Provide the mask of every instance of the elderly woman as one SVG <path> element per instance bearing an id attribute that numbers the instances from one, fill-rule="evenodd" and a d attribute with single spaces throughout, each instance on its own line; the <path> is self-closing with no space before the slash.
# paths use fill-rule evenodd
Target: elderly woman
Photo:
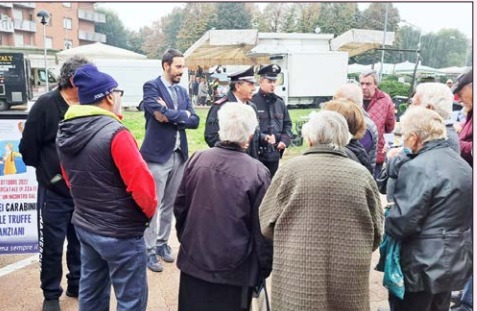
<path id="1" fill-rule="evenodd" d="M 339 87 L 335 93 L 334 97 L 335 99 L 340 98 L 346 99 L 350 101 L 359 106 L 364 115 L 366 126 L 366 131 L 363 137 L 359 141 L 363 146 L 367 152 L 374 172 L 374 169 L 376 164 L 376 160 L 378 136 L 378 130 L 376 124 L 371 119 L 368 114 L 363 107 L 363 92 L 360 86 L 352 83 L 348 83 Z"/>
<path id="2" fill-rule="evenodd" d="M 449 145 L 457 154 L 460 154 L 460 147 L 458 135 L 454 128 L 450 117 L 452 112 L 453 96 L 449 87 L 442 83 L 422 83 L 417 86 L 416 91 L 412 99 L 411 109 L 415 107 L 422 107 L 436 111 L 445 123 L 446 134 Z M 381 189 L 386 188 L 385 192 L 387 196 L 388 203 L 392 203 L 393 199 L 394 185 L 401 166 L 410 159 L 404 152 L 403 147 L 390 149 L 387 154 L 386 165 L 385 171 L 383 171 L 377 181 Z"/>
<path id="3" fill-rule="evenodd" d="M 445 121 L 447 138 L 450 146 L 456 153 L 460 154 L 459 137 L 453 126 L 453 122 L 450 119 L 452 113 L 453 95 L 448 86 L 442 83 L 422 83 L 417 86 L 415 94 L 412 99 L 412 106 L 419 106 L 436 111 Z"/>
<path id="4" fill-rule="evenodd" d="M 349 131 L 346 121 L 342 115 L 335 111 L 322 111 L 311 114 L 309 122 L 303 127 L 303 135 L 310 148 L 302 155 L 288 161 L 277 171 L 260 207 L 260 222 L 263 234 L 274 241 L 272 292 L 272 311 L 288 310 L 292 311 L 303 310 L 369 310 L 369 277 L 372 251 L 378 247 L 382 235 L 383 215 L 378 191 L 372 175 L 361 165 L 347 158 L 344 148 L 349 141 Z"/>
<path id="5" fill-rule="evenodd" d="M 181 244 L 178 256 L 177 266 L 181 270 L 179 294 L 179 311 L 249 310 L 253 289 L 271 273 L 272 244 L 261 235 L 258 217 L 258 208 L 270 182 L 270 173 L 263 164 L 249 156 L 245 151 L 258 123 L 255 112 L 250 106 L 234 103 L 227 103 L 218 111 L 220 143 L 213 148 L 195 153 L 187 163 L 174 207 L 177 235 Z"/>
<path id="6" fill-rule="evenodd" d="M 361 164 L 369 170 L 372 175 L 373 173 L 373 167 L 367 152 L 359 140 L 363 137 L 366 131 L 366 125 L 363 112 L 360 107 L 348 100 L 344 99 L 336 99 L 325 103 L 322 107 L 323 110 L 335 111 L 343 115 L 347 122 L 349 131 L 352 136 L 349 142 L 345 147 L 345 151 L 349 158 L 350 158 Z"/>
<path id="7" fill-rule="evenodd" d="M 449 310 L 451 291 L 463 286 L 472 269 L 472 247 L 470 237 L 470 227 L 472 219 L 472 174 L 471 169 L 464 160 L 453 152 L 446 138 L 446 127 L 441 117 L 434 111 L 420 107 L 415 107 L 404 114 L 401 122 L 404 145 L 411 159 L 402 165 L 394 188 L 394 203 L 386 219 L 385 232 L 396 240 L 401 241 L 401 266 L 404 277 L 405 293 L 403 301 L 390 294 L 389 299 L 391 310 L 398 311 L 428 310 L 439 311 Z"/>

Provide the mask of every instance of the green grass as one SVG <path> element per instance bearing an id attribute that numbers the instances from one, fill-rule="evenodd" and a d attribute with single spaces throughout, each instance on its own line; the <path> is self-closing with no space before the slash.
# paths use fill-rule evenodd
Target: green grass
<path id="1" fill-rule="evenodd" d="M 201 108 L 197 108 L 196 112 L 200 118 L 200 121 L 198 129 L 190 129 L 186 130 L 189 148 L 189 155 L 198 150 L 208 149 L 208 147 L 204 139 L 204 135 L 205 123 L 208 111 L 208 109 Z M 127 128 L 131 131 L 137 141 L 139 146 L 142 144 L 145 132 L 145 124 L 144 113 L 142 112 L 130 110 L 126 110 L 122 113 L 124 117 L 123 122 Z M 293 132 L 296 133 L 295 122 L 302 120 L 301 118 L 309 115 L 312 110 L 310 109 L 291 109 L 289 111 L 293 124 Z M 285 152 L 284 158 L 289 158 L 300 154 L 307 148 L 303 144 L 302 146 L 290 147 Z"/>

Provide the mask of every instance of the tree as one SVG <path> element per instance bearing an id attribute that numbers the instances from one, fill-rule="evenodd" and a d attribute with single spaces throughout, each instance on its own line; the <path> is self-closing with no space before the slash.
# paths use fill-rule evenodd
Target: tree
<path id="1" fill-rule="evenodd" d="M 315 30 L 319 23 L 318 23 L 320 11 L 320 3 L 297 3 L 295 4 L 298 15 L 298 20 L 296 30 L 297 32 L 306 33 L 314 33 Z"/>
<path id="2" fill-rule="evenodd" d="M 161 25 L 162 33 L 164 38 L 163 47 L 161 50 L 163 53 L 169 47 L 174 48 L 178 48 L 177 43 L 177 38 L 182 26 L 184 19 L 184 13 L 183 9 L 178 8 L 174 8 L 172 12 L 168 15 L 162 18 L 161 19 Z"/>
<path id="3" fill-rule="evenodd" d="M 177 48 L 183 52 L 184 52 L 204 34 L 208 30 L 212 28 L 211 26 L 212 22 L 215 18 L 216 10 L 215 12 L 216 6 L 212 3 L 198 3 L 188 2 L 184 10 L 184 19 L 180 30 L 177 37 Z"/>
<path id="4" fill-rule="evenodd" d="M 128 40 L 128 33 L 125 28 L 124 25 L 116 13 L 110 10 L 103 8 L 98 8 L 97 11 L 106 15 L 106 23 L 101 23 L 95 24 L 95 32 L 105 34 L 106 36 L 106 44 L 118 47 L 120 48 L 129 49 Z"/>
<path id="5" fill-rule="evenodd" d="M 278 2 L 274 2 L 272 3 L 268 3 L 264 9 L 260 17 L 262 24 L 262 29 L 258 28 L 260 32 L 283 32 L 283 26 L 288 10 L 289 12 L 290 5 L 286 3 Z"/>
<path id="6" fill-rule="evenodd" d="M 456 29 L 442 29 L 436 33 L 430 33 L 422 36 L 422 47 L 421 52 L 422 60 L 422 64 L 425 65 L 436 68 L 440 68 L 454 66 L 463 66 L 468 49 L 468 40 L 463 33 Z"/>
<path id="7" fill-rule="evenodd" d="M 165 40 L 163 35 L 160 21 L 156 21 L 152 23 L 152 27 L 142 27 L 140 30 L 141 35 L 145 38 L 144 42 L 143 49 L 148 58 L 157 59 L 162 58 L 164 43 Z"/>
<path id="8" fill-rule="evenodd" d="M 252 16 L 251 12 L 246 9 L 246 5 L 242 2 L 220 2 L 215 4 L 216 6 L 216 14 L 214 19 L 210 25 L 218 29 L 250 29 L 252 26 Z"/>
<path id="9" fill-rule="evenodd" d="M 384 29 L 385 14 L 386 10 L 386 4 L 388 7 L 387 31 L 396 31 L 398 28 L 398 24 L 400 21 L 400 17 L 399 12 L 397 8 L 393 7 L 392 3 L 384 3 L 372 2 L 369 6 L 361 15 L 361 25 L 358 27 L 365 29 L 378 30 L 383 31 Z"/>
<path id="10" fill-rule="evenodd" d="M 140 31 L 128 31 L 128 39 L 127 43 L 129 48 L 128 49 L 137 53 L 143 54 L 147 54 L 146 53 L 143 48 L 146 37 L 143 31 L 139 30 Z"/>
<path id="11" fill-rule="evenodd" d="M 353 28 L 357 28 L 359 19 L 359 11 L 357 3 L 322 3 L 320 10 L 319 18 L 317 22 L 321 29 L 322 33 L 331 33 L 337 36 Z"/>

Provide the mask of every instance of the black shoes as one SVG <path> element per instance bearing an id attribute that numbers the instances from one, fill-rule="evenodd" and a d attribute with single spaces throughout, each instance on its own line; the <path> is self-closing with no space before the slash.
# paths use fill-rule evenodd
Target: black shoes
<path id="1" fill-rule="evenodd" d="M 43 307 L 42 310 L 45 311 L 60 311 L 59 299 L 46 300 L 46 298 L 43 303 Z"/>

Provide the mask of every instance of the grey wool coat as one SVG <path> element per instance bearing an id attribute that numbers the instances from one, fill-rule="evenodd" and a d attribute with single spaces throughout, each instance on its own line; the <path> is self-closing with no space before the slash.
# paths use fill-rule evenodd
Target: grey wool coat
<path id="1" fill-rule="evenodd" d="M 272 291 L 272 311 L 301 311 L 314 310 L 327 311 L 354 310 L 358 311 L 369 310 L 369 277 L 372 253 L 379 245 L 383 231 L 383 211 L 377 186 L 368 170 L 358 163 L 346 157 L 344 150 L 321 145 L 311 148 L 302 155 L 286 162 L 277 172 L 261 204 L 259 212 L 261 229 L 264 236 L 274 240 Z"/>

